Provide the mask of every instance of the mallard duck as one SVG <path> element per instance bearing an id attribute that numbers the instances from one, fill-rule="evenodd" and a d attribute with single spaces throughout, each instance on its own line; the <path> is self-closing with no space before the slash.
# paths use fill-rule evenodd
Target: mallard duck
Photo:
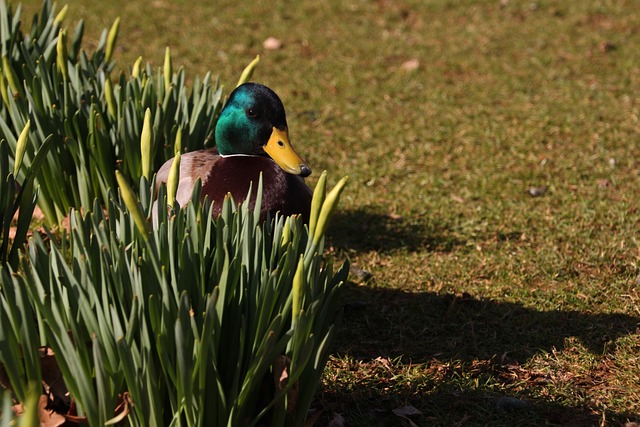
<path id="1" fill-rule="evenodd" d="M 219 215 L 225 195 L 230 193 L 237 204 L 245 200 L 251 182 L 255 192 L 261 172 L 263 183 L 263 192 L 261 212 L 262 220 L 278 211 L 285 215 L 300 214 L 308 222 L 312 192 L 303 179 L 311 174 L 311 170 L 293 148 L 289 138 L 285 110 L 282 102 L 275 92 L 266 86 L 256 83 L 245 83 L 236 88 L 231 94 L 219 117 L 215 129 L 215 148 L 181 154 L 180 177 L 175 200 L 182 206 L 190 200 L 195 182 L 200 177 L 202 185 L 202 197 L 208 196 L 214 203 L 214 215 Z M 158 171 L 156 180 L 158 184 L 166 182 L 173 159 L 169 159 Z"/>

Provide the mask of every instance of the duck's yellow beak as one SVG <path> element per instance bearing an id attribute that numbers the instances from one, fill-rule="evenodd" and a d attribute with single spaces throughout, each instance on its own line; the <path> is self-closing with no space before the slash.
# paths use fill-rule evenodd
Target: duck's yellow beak
<path id="1" fill-rule="evenodd" d="M 286 172 L 304 177 L 311 175 L 311 169 L 307 166 L 299 155 L 295 151 L 290 143 L 287 130 L 281 130 L 274 127 L 271 135 L 267 143 L 263 148 L 268 155 Z"/>

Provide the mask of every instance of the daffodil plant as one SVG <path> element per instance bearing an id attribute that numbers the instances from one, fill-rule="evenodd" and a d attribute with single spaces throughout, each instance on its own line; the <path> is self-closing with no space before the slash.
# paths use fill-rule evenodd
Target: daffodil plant
<path id="1" fill-rule="evenodd" d="M 156 204 L 152 185 L 143 176 L 136 191 L 123 175 L 118 175 L 119 192 L 111 191 L 105 211 L 97 203 L 90 212 L 71 211 L 69 234 L 45 241 L 37 234 L 32 240 L 19 272 L 2 274 L 2 301 L 21 295 L 25 312 L 32 315 L 31 325 L 23 331 L 19 325 L 20 313 L 9 312 L 6 321 L 15 348 L 0 348 L 0 354 L 12 354 L 16 371 L 10 382 L 15 392 L 26 398 L 29 380 L 39 375 L 37 363 L 40 345 L 50 346 L 76 410 L 82 421 L 94 426 L 124 422 L 137 426 L 160 425 L 174 426 L 303 425 L 331 349 L 338 306 L 338 293 L 348 274 L 348 262 L 335 271 L 332 258 L 323 255 L 325 229 L 344 186 L 344 179 L 332 191 L 325 191 L 326 177 L 324 173 L 316 190 L 313 215 L 317 222 L 310 228 L 297 217 L 279 217 L 260 223 L 261 182 L 257 185 L 256 207 L 225 200 L 221 215 L 214 219 L 210 201 L 200 202 L 200 186 L 196 184 L 192 202 L 185 206 L 168 206 L 165 187 L 160 187 Z M 149 218 L 158 217 L 154 227 Z"/>
<path id="2" fill-rule="evenodd" d="M 49 225 L 57 224 L 67 216 L 70 208 L 90 207 L 95 199 L 104 205 L 108 198 L 108 189 L 116 186 L 115 171 L 119 170 L 128 180 L 136 181 L 142 176 L 149 178 L 167 159 L 174 156 L 174 145 L 178 129 L 182 129 L 182 149 L 190 151 L 212 145 L 215 121 L 222 106 L 222 89 L 208 74 L 202 79 L 196 77 L 190 90 L 186 85 L 186 75 L 183 69 L 174 72 L 171 62 L 170 51 L 166 50 L 164 66 L 155 73 L 150 66 L 143 67 L 141 59 L 134 63 L 130 75 L 112 76 L 114 48 L 119 30 L 119 18 L 109 30 L 105 30 L 95 51 L 90 55 L 82 49 L 84 26 L 82 20 L 72 30 L 65 27 L 66 7 L 57 13 L 50 0 L 44 0 L 42 9 L 29 33 L 21 31 L 21 8 L 14 9 L 4 1 L 0 2 L 0 37 L 3 47 L 0 69 L 0 139 L 5 139 L 15 154 L 18 137 L 29 123 L 29 143 L 23 150 L 24 161 L 29 164 L 46 139 L 51 137 L 54 147 L 36 175 L 36 182 L 41 188 L 38 202 Z"/>

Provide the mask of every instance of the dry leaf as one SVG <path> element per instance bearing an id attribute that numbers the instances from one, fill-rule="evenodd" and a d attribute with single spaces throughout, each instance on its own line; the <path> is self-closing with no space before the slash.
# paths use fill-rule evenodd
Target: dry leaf
<path id="1" fill-rule="evenodd" d="M 268 50 L 276 50 L 281 48 L 282 46 L 282 42 L 278 39 L 274 37 L 268 37 L 263 43 L 263 47 Z"/>
<path id="2" fill-rule="evenodd" d="M 364 282 L 368 281 L 372 276 L 372 274 L 370 271 L 360 268 L 356 266 L 351 266 L 350 271 L 350 275 L 354 277 L 354 279 Z M 363 307 L 367 304 L 362 302 L 361 306 Z M 353 304 L 353 302 L 350 303 Z"/>
<path id="3" fill-rule="evenodd" d="M 77 411 L 75 402 L 72 398 L 70 407 L 68 412 L 65 416 L 65 420 L 78 424 L 88 424 L 87 419 L 86 417 L 77 415 Z"/>
<path id="4" fill-rule="evenodd" d="M 4 366 L 0 365 L 0 387 L 7 390 L 12 390 L 11 386 L 10 385 L 9 379 L 4 368 Z"/>
<path id="5" fill-rule="evenodd" d="M 33 212 L 32 219 L 37 219 L 35 220 L 43 221 L 45 218 L 44 214 L 40 208 L 40 207 L 36 205 Z"/>
<path id="6" fill-rule="evenodd" d="M 288 380 L 289 375 L 288 372 L 290 364 L 290 358 L 284 355 L 280 355 L 275 359 L 273 366 L 273 372 L 276 392 L 280 392 L 286 387 Z"/>
<path id="7" fill-rule="evenodd" d="M 607 41 L 602 41 L 604 42 L 600 42 L 598 47 L 599 47 L 600 52 L 605 53 L 607 53 L 616 50 L 617 46 L 616 45 L 612 43 Z"/>
<path id="8" fill-rule="evenodd" d="M 53 350 L 48 347 L 40 347 L 39 350 L 43 384 L 44 384 L 46 390 L 51 396 L 55 406 L 58 399 L 66 407 L 70 407 L 71 401 L 68 390 L 64 381 L 59 367 L 55 359 Z"/>
<path id="9" fill-rule="evenodd" d="M 611 186 L 612 184 L 610 180 L 608 179 L 601 179 L 597 181 L 597 184 L 599 188 L 607 188 Z"/>
<path id="10" fill-rule="evenodd" d="M 327 426 L 328 427 L 342 427 L 345 425 L 345 421 L 344 417 L 340 414 L 336 413 L 334 413 L 332 419 Z"/>
<path id="11" fill-rule="evenodd" d="M 392 371 L 392 367 L 390 362 L 389 359 L 385 358 L 379 356 L 379 357 L 376 358 L 375 361 L 382 365 L 386 370 L 390 372 Z"/>
<path id="12" fill-rule="evenodd" d="M 539 187 L 530 187 L 528 190 L 529 195 L 533 197 L 539 197 L 543 195 L 547 192 L 547 188 L 546 186 L 543 186 Z"/>
<path id="13" fill-rule="evenodd" d="M 40 422 L 40 427 L 58 427 L 63 425 L 67 422 L 64 416 L 53 411 L 48 409 L 47 408 L 49 402 L 49 398 L 43 394 L 38 401 L 38 414 Z"/>
<path id="14" fill-rule="evenodd" d="M 451 200 L 458 203 L 465 203 L 465 199 L 464 198 L 460 196 L 455 194 L 451 194 Z"/>
<path id="15" fill-rule="evenodd" d="M 398 408 L 397 408 L 392 411 L 394 414 L 400 417 L 405 417 L 417 415 L 422 415 L 421 411 L 412 406 L 406 406 Z"/>
<path id="16" fill-rule="evenodd" d="M 276 358 L 273 365 L 273 373 L 276 393 L 280 392 L 288 385 L 290 364 L 291 364 L 291 359 L 285 355 L 281 355 Z M 297 382 L 292 385 L 287 393 L 287 398 L 288 402 L 287 409 L 287 413 L 294 413 L 296 408 L 297 399 L 299 392 L 299 383 Z"/>
<path id="17" fill-rule="evenodd" d="M 418 69 L 420 65 L 419 59 L 413 58 L 402 63 L 401 68 L 404 70 L 409 71 L 413 71 Z"/>
<path id="18" fill-rule="evenodd" d="M 403 407 L 397 408 L 392 411 L 395 415 L 404 419 L 408 422 L 411 427 L 419 427 L 408 417 L 422 414 L 422 412 L 415 408 L 411 406 L 405 406 Z"/>
<path id="19" fill-rule="evenodd" d="M 22 415 L 24 412 L 24 408 L 21 402 L 17 404 L 13 405 L 11 409 L 12 409 L 13 414 L 17 417 Z"/>
<path id="20" fill-rule="evenodd" d="M 105 425 L 114 425 L 119 423 L 127 417 L 130 411 L 128 407 L 133 406 L 133 401 L 132 403 L 130 395 L 127 391 L 124 394 L 119 396 L 119 403 L 114 412 L 117 414 L 115 417 L 105 423 Z"/>

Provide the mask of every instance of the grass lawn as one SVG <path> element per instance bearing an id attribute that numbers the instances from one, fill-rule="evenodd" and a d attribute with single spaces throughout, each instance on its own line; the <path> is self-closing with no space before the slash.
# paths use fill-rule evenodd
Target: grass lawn
<path id="1" fill-rule="evenodd" d="M 89 46 L 95 46 L 101 30 L 121 16 L 117 69 L 127 70 L 138 56 L 161 67 L 165 47 L 170 46 L 175 67 L 183 65 L 191 78 L 211 71 L 231 90 L 243 68 L 258 53 L 263 58 L 253 77 L 280 93 L 288 112 L 291 137 L 314 171 L 311 182 L 326 168 L 332 183 L 347 173 L 351 180 L 331 232 L 332 249 L 341 257 L 349 257 L 356 269 L 344 295 L 346 316 L 314 407 L 323 411 L 318 423 L 357 426 L 438 425 L 619 425 L 640 421 L 640 210 L 640 6 L 636 0 L 348 0 L 287 1 L 69 0 L 68 26 L 84 17 Z M 266 50 L 262 43 L 271 35 L 282 42 L 280 49 Z M 38 0 L 23 1 L 26 17 L 39 10 Z"/>

